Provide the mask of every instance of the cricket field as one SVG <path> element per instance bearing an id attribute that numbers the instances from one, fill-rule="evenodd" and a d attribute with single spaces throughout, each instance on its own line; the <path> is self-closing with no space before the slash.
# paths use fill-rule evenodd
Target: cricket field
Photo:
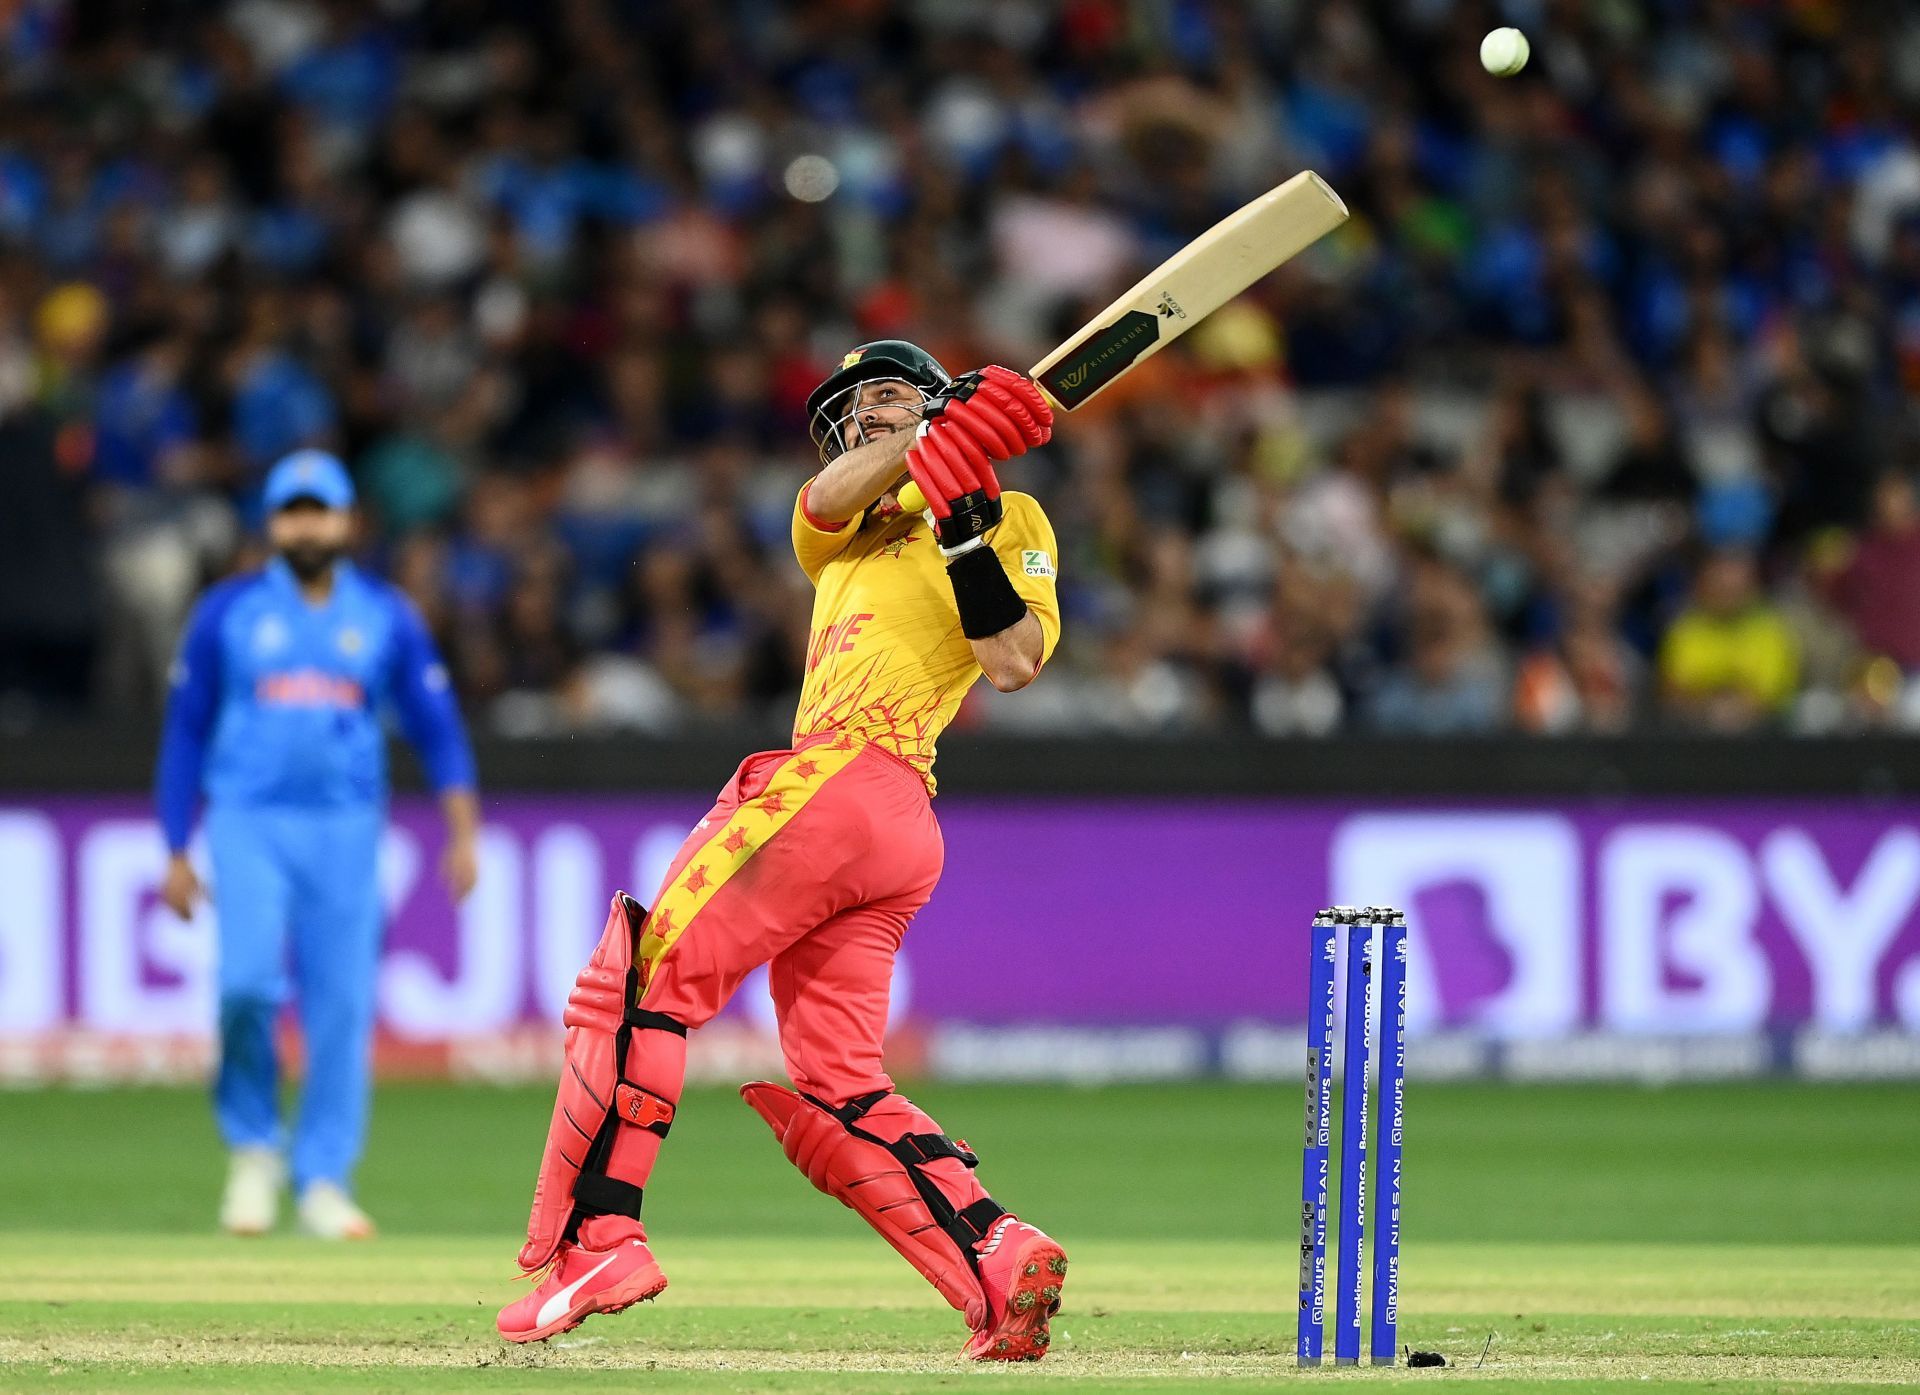
<path id="1" fill-rule="evenodd" d="M 1401 1342 L 1446 1355 L 1447 1369 L 1293 1370 L 1301 1101 L 1298 1086 L 924 1087 L 912 1092 L 983 1157 L 982 1176 L 999 1197 L 1064 1241 L 1073 1265 L 1051 1357 L 1036 1366 L 973 1368 L 959 1361 L 960 1320 L 859 1221 L 792 1171 L 761 1121 L 727 1091 L 691 1091 L 649 1192 L 646 1218 L 673 1287 L 659 1300 L 526 1350 L 496 1340 L 493 1312 L 517 1294 L 513 1259 L 551 1098 L 543 1090 L 405 1085 L 382 1089 L 360 1193 L 385 1233 L 364 1246 L 328 1246 L 291 1234 L 244 1242 L 212 1231 L 222 1158 L 200 1093 L 173 1089 L 0 1092 L 0 1390 L 775 1391 L 1059 1390 L 1129 1392 L 1375 1383 L 1552 1391 L 1828 1392 L 1920 1382 L 1920 1095 L 1910 1086 L 1737 1084 L 1663 1089 L 1415 1084 L 1409 1089 Z"/>

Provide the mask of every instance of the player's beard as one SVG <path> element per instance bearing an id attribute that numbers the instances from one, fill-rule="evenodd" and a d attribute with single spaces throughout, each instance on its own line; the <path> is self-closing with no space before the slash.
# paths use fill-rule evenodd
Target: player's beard
<path id="1" fill-rule="evenodd" d="M 332 544 L 301 542 L 281 547 L 279 554 L 299 581 L 310 584 L 326 575 L 343 554 L 343 549 Z"/>

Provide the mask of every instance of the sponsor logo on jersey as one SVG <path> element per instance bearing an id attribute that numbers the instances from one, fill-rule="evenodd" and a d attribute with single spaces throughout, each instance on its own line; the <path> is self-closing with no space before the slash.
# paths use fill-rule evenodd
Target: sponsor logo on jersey
<path id="1" fill-rule="evenodd" d="M 1022 550 L 1022 567 L 1026 576 L 1053 578 L 1056 574 L 1049 554 L 1043 550 Z"/>
<path id="2" fill-rule="evenodd" d="M 365 691 L 359 683 L 312 669 L 264 674 L 256 682 L 255 699 L 264 706 L 313 709 L 359 709 L 365 706 Z"/>

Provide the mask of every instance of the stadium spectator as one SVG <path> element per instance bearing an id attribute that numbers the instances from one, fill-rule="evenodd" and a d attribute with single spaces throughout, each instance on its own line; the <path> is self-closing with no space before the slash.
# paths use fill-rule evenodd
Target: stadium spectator
<path id="1" fill-rule="evenodd" d="M 1920 506 L 1911 477 L 1899 471 L 1883 475 L 1875 489 L 1873 522 L 1833 585 L 1834 601 L 1869 654 L 1890 657 L 1908 676 L 1920 674 Z"/>
<path id="2" fill-rule="evenodd" d="M 1369 710 L 1370 725 L 1386 734 L 1438 736 L 1480 733 L 1496 729 L 1504 720 L 1508 704 L 1508 687 L 1504 667 L 1490 640 L 1485 605 L 1461 572 L 1436 559 L 1417 560 L 1407 586 L 1407 615 L 1404 631 L 1407 660 L 1395 666 L 1374 693 Z"/>
<path id="3" fill-rule="evenodd" d="M 1712 730 L 1743 730 L 1779 718 L 1796 690 L 1799 660 L 1797 646 L 1780 612 L 1761 595 L 1754 556 L 1732 548 L 1710 553 L 1697 570 L 1692 599 L 1666 633 L 1659 659 L 1665 709 L 1683 722 Z"/>

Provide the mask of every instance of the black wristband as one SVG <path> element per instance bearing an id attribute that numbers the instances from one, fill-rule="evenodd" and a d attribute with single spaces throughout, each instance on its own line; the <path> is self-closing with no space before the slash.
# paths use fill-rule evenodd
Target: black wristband
<path id="1" fill-rule="evenodd" d="M 983 639 L 999 633 L 1018 623 L 1027 613 L 1027 605 L 1015 589 L 997 555 L 990 546 L 981 545 L 948 563 L 947 572 L 953 587 L 963 634 L 970 639 Z"/>

